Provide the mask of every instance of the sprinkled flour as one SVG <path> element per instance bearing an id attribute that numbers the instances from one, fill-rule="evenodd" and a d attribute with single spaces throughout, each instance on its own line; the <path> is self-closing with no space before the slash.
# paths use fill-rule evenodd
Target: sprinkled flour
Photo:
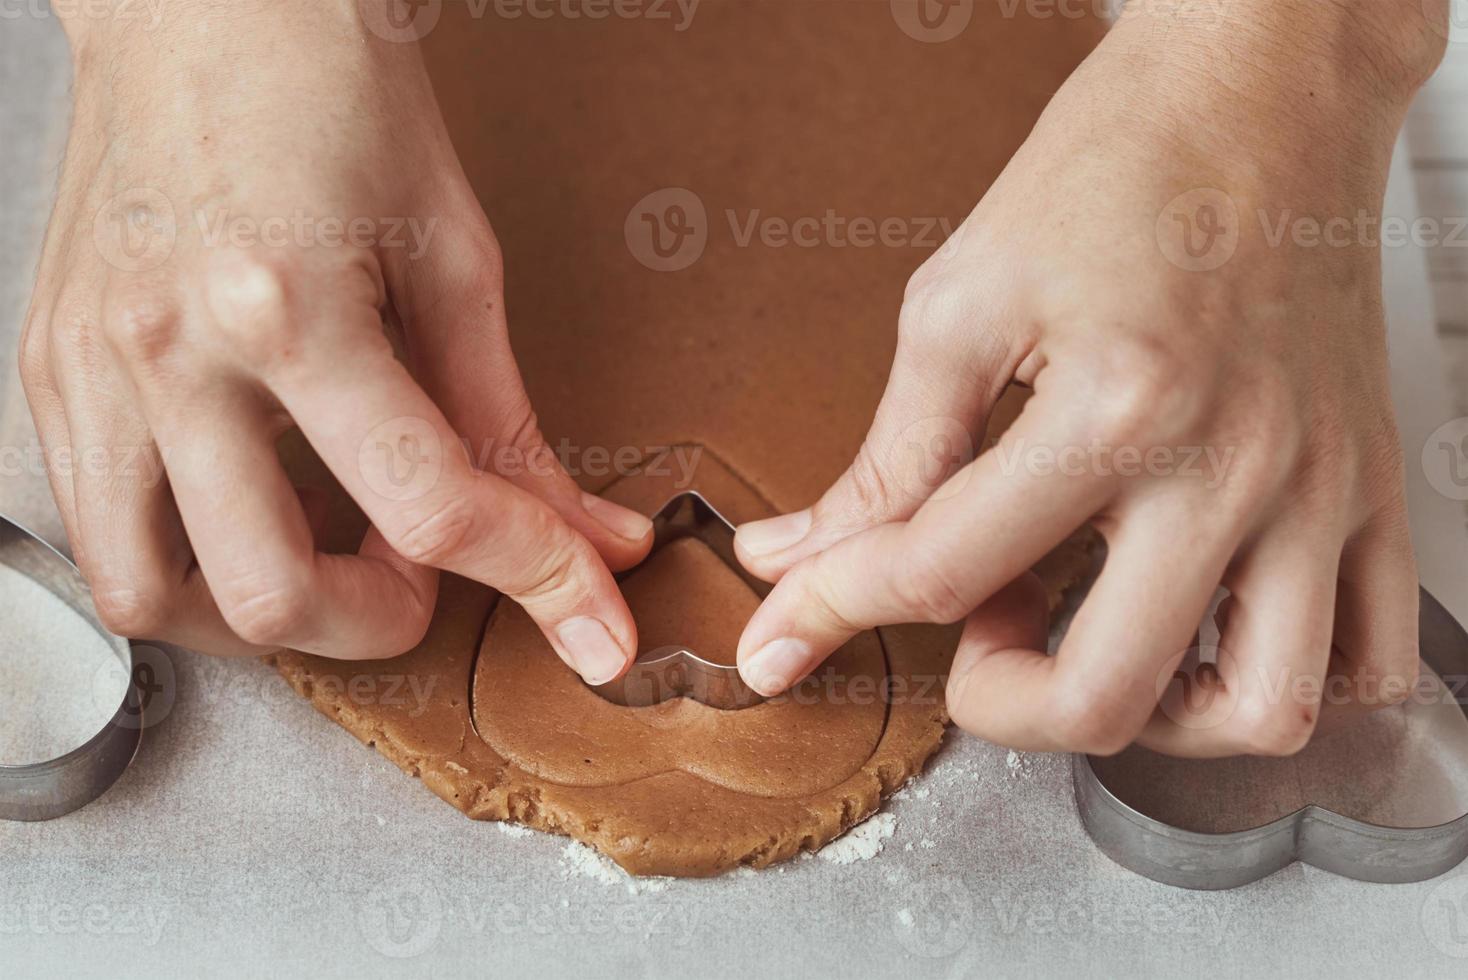
<path id="1" fill-rule="evenodd" d="M 893 836 L 896 826 L 896 817 L 891 813 L 880 813 L 853 827 L 845 834 L 829 843 L 817 853 L 824 860 L 843 865 L 872 858 L 882 851 L 885 841 Z"/>
<path id="2" fill-rule="evenodd" d="M 536 832 L 532 829 L 523 825 L 504 821 L 500 821 L 495 823 L 501 833 L 513 838 L 522 838 L 530 836 Z"/>
<path id="3" fill-rule="evenodd" d="M 1030 762 L 1026 757 L 1011 749 L 1007 753 L 1006 764 L 1010 778 L 1028 778 L 1030 774 Z"/>
<path id="4" fill-rule="evenodd" d="M 589 878 L 605 885 L 625 885 L 628 895 L 636 895 L 646 892 L 660 892 L 667 888 L 672 879 L 653 877 L 640 878 L 629 875 L 613 862 L 589 846 L 573 840 L 562 849 L 562 878 L 580 877 Z"/>
<path id="5" fill-rule="evenodd" d="M 128 678 L 104 638 L 59 598 L 32 579 L 9 567 L 0 566 L 0 764 L 21 765 L 53 759 L 81 745 L 107 723 L 121 702 Z"/>

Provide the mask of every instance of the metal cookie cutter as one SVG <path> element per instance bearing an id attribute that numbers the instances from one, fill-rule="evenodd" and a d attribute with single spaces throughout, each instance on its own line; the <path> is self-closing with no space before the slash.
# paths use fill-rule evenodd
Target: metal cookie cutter
<path id="1" fill-rule="evenodd" d="M 55 759 L 21 765 L 0 765 L 0 819 L 23 821 L 45 821 L 72 812 L 103 794 L 124 772 L 136 754 L 142 735 L 142 700 L 133 676 L 133 655 L 130 642 L 108 632 L 99 622 L 92 605 L 89 591 L 77 568 L 65 557 L 29 531 L 0 516 L 0 564 L 24 574 L 59 597 L 102 636 L 125 670 L 128 681 L 122 700 L 109 721 L 85 743 Z"/>
<path id="2" fill-rule="evenodd" d="M 1418 882 L 1443 874 L 1468 858 L 1468 814 L 1438 826 L 1411 828 L 1381 826 L 1353 819 L 1313 804 L 1262 826 L 1230 833 L 1205 833 L 1185 830 L 1150 818 L 1121 801 L 1102 782 L 1085 754 L 1073 758 L 1073 781 L 1081 820 L 1093 840 L 1113 861 L 1156 881 L 1192 889 L 1224 889 L 1240 886 L 1278 871 L 1296 860 L 1358 880 L 1388 883 Z M 1430 594 L 1421 589 L 1419 637 L 1421 659 L 1439 675 L 1458 706 L 1468 716 L 1468 634 Z"/>
<path id="3" fill-rule="evenodd" d="M 762 702 L 764 698 L 743 682 L 735 666 L 713 663 L 684 646 L 665 646 L 641 652 L 624 676 L 592 689 L 605 699 L 624 706 L 647 706 L 677 697 L 688 697 L 718 709 L 737 710 Z M 679 539 L 693 538 L 703 542 L 763 600 L 772 587 L 744 570 L 734 553 L 735 528 L 699 493 L 688 491 L 671 498 L 653 517 L 654 541 L 649 556 Z M 621 582 L 630 572 L 617 576 Z"/>

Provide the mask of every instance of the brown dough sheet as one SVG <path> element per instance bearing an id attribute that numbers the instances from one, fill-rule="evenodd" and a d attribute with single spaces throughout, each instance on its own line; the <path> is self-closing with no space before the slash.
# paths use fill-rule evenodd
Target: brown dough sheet
<path id="1" fill-rule="evenodd" d="M 736 523 L 808 505 L 837 477 L 858 450 L 891 365 L 902 286 L 936 241 L 901 247 L 741 245 L 730 226 L 760 216 L 901 217 L 915 236 L 926 218 L 959 223 L 1020 143 L 1050 95 L 1100 36 L 1094 19 L 1007 18 L 981 0 L 965 33 L 945 44 L 918 43 L 899 30 L 886 0 L 705 0 L 687 31 L 646 19 L 507 21 L 448 4 L 424 47 L 454 141 L 506 253 L 506 295 L 513 342 L 544 431 L 584 486 L 650 514 L 677 490 L 698 489 Z M 873 812 L 884 797 L 919 772 L 944 735 L 942 682 L 957 634 L 952 627 L 908 626 L 859 635 L 830 662 L 838 681 L 818 694 L 725 714 L 685 700 L 637 710 L 606 704 L 564 667 L 518 607 L 467 581 L 446 575 L 431 632 L 416 650 L 384 664 L 339 663 L 291 652 L 278 656 L 278 669 L 322 710 L 473 818 L 512 820 L 586 841 L 635 874 L 711 875 L 742 864 L 761 867 L 820 846 Z M 729 659 L 754 596 L 710 554 L 697 545 L 665 551 L 628 578 L 625 589 L 647 646 L 680 641 Z M 667 186 L 693 189 L 706 209 L 708 242 L 701 259 L 679 272 L 655 272 L 638 263 L 623 233 L 630 208 L 647 194 Z M 429 693 L 428 705 L 352 696 L 356 676 L 412 675 Z M 1081 534 L 1037 567 L 1054 599 L 1089 561 Z M 642 454 L 638 470 L 614 474 L 585 450 Z M 1024 399 L 1012 391 L 990 422 L 991 436 L 1014 418 Z M 335 533 L 346 548 L 360 535 L 360 519 L 343 507 Z M 678 446 L 697 462 L 687 482 L 666 446 Z"/>

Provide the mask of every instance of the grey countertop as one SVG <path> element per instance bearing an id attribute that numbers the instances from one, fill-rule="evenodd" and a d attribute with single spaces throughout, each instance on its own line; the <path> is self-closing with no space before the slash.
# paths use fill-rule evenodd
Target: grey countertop
<path id="1" fill-rule="evenodd" d="M 1225 893 L 1191 893 L 1154 884 L 1114 865 L 1089 842 L 1076 817 L 1066 757 L 1020 756 L 955 732 L 923 778 L 910 786 L 867 831 L 890 831 L 881 854 L 843 863 L 819 855 L 772 870 L 703 881 L 633 882 L 563 839 L 468 820 L 298 699 L 272 671 L 259 663 L 215 660 L 170 650 L 172 710 L 147 732 L 136 764 L 103 799 L 63 819 L 43 824 L 0 823 L 0 967 L 5 976 L 282 975 L 354 976 L 453 969 L 491 975 L 722 976 L 1255 975 L 1265 970 L 1306 977 L 1384 973 L 1461 978 L 1468 964 L 1468 868 L 1421 885 L 1367 886 L 1298 864 L 1256 884 Z M 0 21 L 0 248 L 0 363 L 4 370 L 3 445 L 13 451 L 33 440 L 14 376 L 13 337 L 23 314 L 65 120 L 66 56 L 55 20 L 23 12 Z M 1437 724 L 1427 709 L 1386 719 L 1374 730 L 1315 747 L 1300 762 L 1229 770 L 1239 807 L 1283 793 L 1349 791 L 1366 810 L 1465 806 L 1468 780 L 1444 777 L 1465 759 L 1461 745 L 1423 736 Z M 42 476 L 23 466 L 7 466 L 0 478 L 0 507 L 57 536 Z M 1142 768 L 1132 780 L 1178 805 L 1217 797 L 1197 791 L 1192 774 Z M 1359 780 L 1360 760 L 1387 743 L 1390 771 Z"/>

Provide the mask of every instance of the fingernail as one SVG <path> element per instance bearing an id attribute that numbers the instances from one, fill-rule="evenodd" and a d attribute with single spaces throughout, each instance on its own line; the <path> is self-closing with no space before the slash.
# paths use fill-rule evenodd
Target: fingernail
<path id="1" fill-rule="evenodd" d="M 642 514 L 614 503 L 594 494 L 582 492 L 582 506 L 592 518 L 616 535 L 634 541 L 642 541 L 652 530 L 652 521 Z"/>
<path id="2" fill-rule="evenodd" d="M 557 631 L 557 635 L 575 670 L 582 676 L 586 683 L 594 686 L 608 682 L 620 673 L 628 658 L 603 623 L 593 618 L 584 616 L 570 619 L 561 624 Z"/>
<path id="3" fill-rule="evenodd" d="M 776 695 L 787 689 L 804 673 L 811 658 L 811 648 L 803 641 L 792 638 L 782 638 L 767 643 L 752 656 L 741 672 L 751 686 L 760 694 L 767 697 Z"/>
<path id="4" fill-rule="evenodd" d="M 737 530 L 737 541 L 750 555 L 763 556 L 778 552 L 796 544 L 808 534 L 812 523 L 812 515 L 810 508 L 777 517 L 743 524 Z"/>

